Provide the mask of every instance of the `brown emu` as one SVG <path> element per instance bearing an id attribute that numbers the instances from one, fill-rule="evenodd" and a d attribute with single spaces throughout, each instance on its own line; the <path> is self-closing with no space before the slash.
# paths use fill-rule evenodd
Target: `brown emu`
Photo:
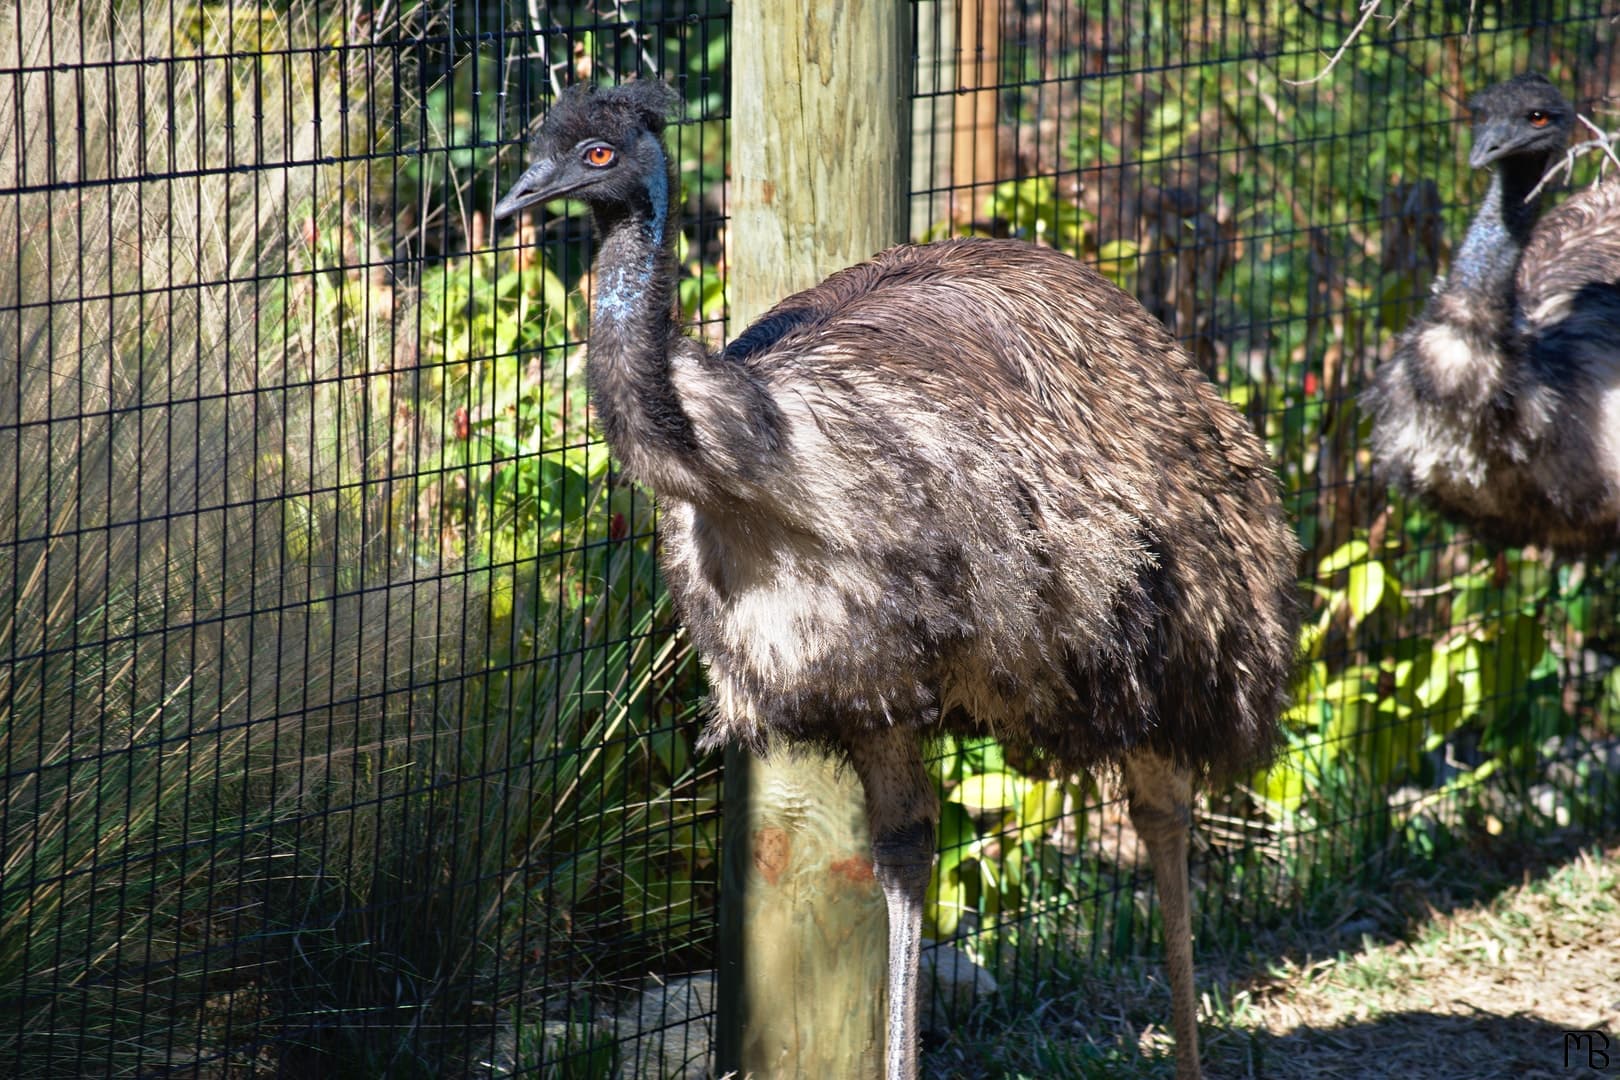
<path id="1" fill-rule="evenodd" d="M 1607 549 L 1620 544 L 1620 180 L 1599 184 L 1574 195 L 1542 218 L 1538 188 L 1550 161 L 1564 150 L 1576 122 L 1573 108 L 1545 78 L 1530 72 L 1482 91 L 1470 103 L 1476 115 L 1470 164 L 1495 167 L 1487 194 L 1442 283 L 1412 326 L 1404 330 L 1364 399 L 1373 416 L 1372 447 L 1381 475 L 1492 541 L 1505 544 L 1537 543 L 1574 553 Z"/>
<path id="2" fill-rule="evenodd" d="M 681 333 L 674 314 L 673 171 L 660 137 L 677 97 L 659 81 L 571 88 L 553 106 L 533 143 L 533 163 L 495 208 L 495 218 L 565 194 L 591 206 L 599 239 L 587 370 L 590 392 L 608 442 L 628 473 L 655 491 L 664 509 L 663 569 L 676 607 L 709 671 L 714 709 L 706 743 L 734 740 L 762 750 L 776 738 L 825 746 L 848 761 L 863 783 L 877 877 L 886 895 L 890 924 L 887 1076 L 896 1080 L 916 1074 L 917 964 L 924 893 L 934 855 L 937 797 L 924 767 L 923 744 L 938 732 L 987 733 L 1065 767 L 1118 764 L 1134 822 L 1149 850 L 1164 910 L 1179 1077 L 1199 1075 L 1185 846 L 1194 781 L 1249 766 L 1271 749 L 1293 659 L 1295 545 L 1263 447 L 1159 325 L 1122 292 L 1071 258 L 1021 243 L 968 240 L 894 248 L 783 301 L 716 355 Z"/>

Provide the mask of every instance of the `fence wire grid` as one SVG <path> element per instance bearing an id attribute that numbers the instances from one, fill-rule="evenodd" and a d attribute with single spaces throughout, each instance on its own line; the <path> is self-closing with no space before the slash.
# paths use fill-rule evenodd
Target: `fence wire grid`
<path id="1" fill-rule="evenodd" d="M 653 501 L 620 480 L 593 424 L 582 381 L 591 283 L 589 222 L 556 209 L 492 229 L 493 198 L 521 167 L 525 136 L 562 84 L 657 75 L 680 88 L 687 113 L 668 135 L 683 178 L 680 303 L 694 335 L 726 340 L 726 144 L 732 38 L 722 2 L 4 0 L 0 20 L 0 886 L 0 1071 L 11 1076 L 701 1076 L 709 1065 L 721 818 L 719 759 L 696 755 L 703 677 L 660 591 Z M 1618 806 L 1616 567 L 1489 548 L 1372 480 L 1356 396 L 1445 263 L 1483 187 L 1466 167 L 1466 94 L 1524 69 L 1541 70 L 1599 122 L 1616 92 L 1612 20 L 1578 3 L 1414 4 L 1354 37 L 1355 5 L 913 0 L 912 231 L 919 238 L 988 233 L 1051 244 L 1095 265 L 1163 320 L 1270 444 L 1304 548 L 1301 588 L 1310 606 L 1287 747 L 1272 767 L 1207 800 L 1195 864 L 1201 939 L 1234 940 L 1350 879 L 1429 858 L 1471 836 L 1613 824 Z M 1153 953 L 1146 876 L 1119 808 L 1091 777 L 1025 775 L 991 743 L 945 742 L 935 762 L 945 808 L 927 931 L 982 963 L 1002 984 L 995 1008 L 1029 1009 L 1052 980 Z"/>

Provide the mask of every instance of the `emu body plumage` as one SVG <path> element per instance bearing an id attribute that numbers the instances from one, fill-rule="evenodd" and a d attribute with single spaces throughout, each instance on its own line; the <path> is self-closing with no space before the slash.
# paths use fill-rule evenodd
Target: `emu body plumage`
<path id="1" fill-rule="evenodd" d="M 1372 442 L 1375 459 L 1384 477 L 1499 544 L 1537 543 L 1574 553 L 1608 549 L 1620 544 L 1620 181 L 1604 182 L 1577 193 L 1542 217 L 1536 188 L 1554 156 L 1561 153 L 1574 126 L 1574 110 L 1541 75 L 1526 74 L 1481 92 L 1472 103 L 1477 115 L 1471 164 L 1494 167 L 1489 190 L 1454 258 L 1451 270 L 1416 321 L 1399 336 L 1392 359 L 1380 368 L 1365 400 L 1373 416 Z"/>
<path id="2" fill-rule="evenodd" d="M 1165 905 L 1180 1076 L 1199 1074 L 1185 871 L 1192 781 L 1252 765 L 1271 749 L 1293 659 L 1295 546 L 1262 445 L 1159 325 L 1122 292 L 1071 258 L 1017 242 L 971 240 L 894 248 L 783 301 L 715 356 L 678 331 L 668 194 L 675 182 L 658 137 L 674 99 L 663 85 L 645 81 L 610 90 L 572 89 L 551 110 L 534 143 L 534 164 L 497 208 L 497 217 L 565 193 L 591 204 L 601 239 L 588 365 L 591 395 L 610 445 L 628 472 L 658 494 L 665 514 L 661 562 L 673 600 L 711 677 L 714 710 L 705 742 L 736 740 L 764 750 L 776 738 L 828 747 L 849 761 L 863 782 L 878 877 L 890 910 L 889 1077 L 915 1074 L 917 945 L 939 807 L 921 757 L 924 740 L 939 733 L 990 734 L 1068 769 L 1117 763 Z"/>

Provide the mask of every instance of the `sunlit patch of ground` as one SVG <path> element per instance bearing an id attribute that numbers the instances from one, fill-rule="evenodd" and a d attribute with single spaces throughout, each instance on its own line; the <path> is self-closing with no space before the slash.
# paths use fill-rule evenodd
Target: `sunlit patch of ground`
<path id="1" fill-rule="evenodd" d="M 1620 846 L 1612 842 L 1568 851 L 1552 862 L 1534 851 L 1517 857 L 1522 869 L 1511 884 L 1490 885 L 1515 858 L 1498 856 L 1471 881 L 1462 862 L 1428 880 L 1401 878 L 1382 890 L 1348 894 L 1341 918 L 1327 928 L 1283 928 L 1238 956 L 1203 955 L 1200 973 L 1205 1068 L 1211 1078 L 1432 1078 L 1537 1080 L 1620 1073 Z M 1014 1012 L 987 1012 L 929 1052 L 924 1070 L 933 1077 L 1170 1077 L 1167 995 L 1160 970 L 1150 967 L 1110 981 L 1080 977 L 1036 1006 Z M 1566 1045 L 1566 1032 L 1598 1031 L 1596 1039 Z"/>
<path id="2" fill-rule="evenodd" d="M 1528 878 L 1488 902 L 1433 916 L 1408 939 L 1382 943 L 1369 936 L 1358 948 L 1313 962 L 1282 961 L 1235 1005 L 1230 1016 L 1233 1040 L 1242 1030 L 1263 1036 L 1263 1064 L 1230 1074 L 1286 1077 L 1553 1077 L 1604 1064 L 1602 1041 L 1571 1046 L 1566 1069 L 1564 1032 L 1594 1030 L 1610 1040 L 1609 1071 L 1620 1073 L 1620 874 L 1615 863 L 1620 847 L 1587 849 L 1543 878 Z"/>

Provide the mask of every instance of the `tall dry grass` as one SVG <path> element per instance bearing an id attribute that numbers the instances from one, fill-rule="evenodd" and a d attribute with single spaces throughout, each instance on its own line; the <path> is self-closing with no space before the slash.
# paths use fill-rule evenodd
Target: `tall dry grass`
<path id="1" fill-rule="evenodd" d="M 22 74 L 0 80 L 0 306 L 0 907 L 0 1060 L 17 1075 L 115 1074 L 216 1059 L 209 1069 L 274 1068 L 262 1047 L 285 1035 L 286 995 L 319 966 L 320 940 L 288 934 L 322 905 L 363 906 L 406 823 L 389 817 L 391 777 L 458 707 L 454 677 L 464 660 L 466 581 L 400 559 L 392 519 L 399 481 L 415 466 L 412 433 L 397 430 L 395 355 L 411 323 L 382 290 L 345 287 L 366 274 L 367 175 L 341 159 L 369 149 L 368 108 L 388 110 L 396 84 L 388 53 L 320 53 L 334 28 L 317 23 L 313 7 L 17 0 L 0 11 L 0 37 Z"/>

